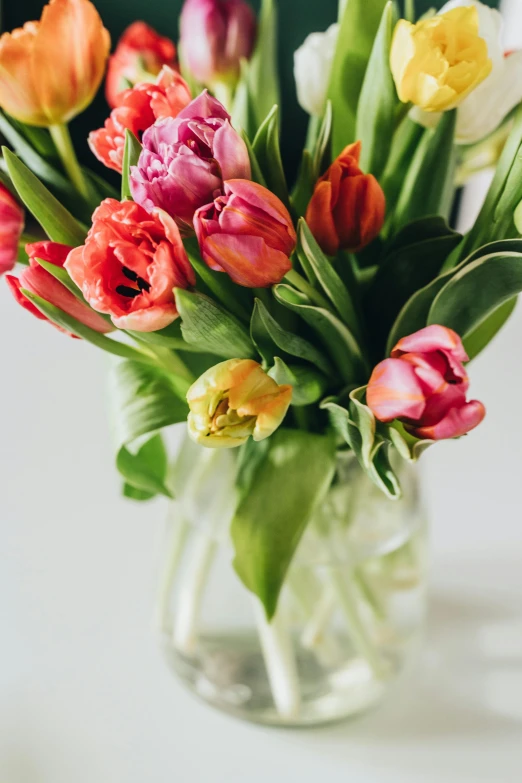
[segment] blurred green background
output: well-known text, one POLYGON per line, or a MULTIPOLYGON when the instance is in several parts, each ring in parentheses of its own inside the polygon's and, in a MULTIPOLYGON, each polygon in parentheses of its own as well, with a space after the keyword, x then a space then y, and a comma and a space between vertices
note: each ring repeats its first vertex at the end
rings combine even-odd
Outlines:
MULTIPOLYGON (((297 104, 293 76, 293 53, 309 32, 324 30, 336 19, 338 0, 279 0, 280 27, 279 44, 280 69, 283 94, 283 155, 289 174, 293 174, 297 167, 306 132, 307 116, 297 104)), ((183 0, 93 0, 112 36, 114 45, 124 28, 137 19, 143 19, 163 34, 176 39, 179 13, 183 0)), ((85 140, 89 131, 100 126, 109 112, 101 93, 95 102, 85 114, 73 122, 73 131, 81 157, 91 165, 92 157, 85 140)), ((46 0, 4 0, 3 21, 2 29, 9 30, 22 25, 25 21, 38 18, 46 0)), ((424 12, 435 5, 439 7, 444 3, 427 0, 417 0, 418 13, 424 12)), ((253 6, 258 9, 260 0, 251 0, 253 6)), ((497 6, 496 0, 487 0, 489 5, 497 6)))

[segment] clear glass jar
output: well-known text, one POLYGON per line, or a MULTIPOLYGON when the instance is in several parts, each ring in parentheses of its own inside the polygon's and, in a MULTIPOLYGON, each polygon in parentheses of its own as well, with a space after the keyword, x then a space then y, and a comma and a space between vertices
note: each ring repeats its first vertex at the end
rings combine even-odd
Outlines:
POLYGON ((391 502, 365 476, 350 452, 339 454, 336 477, 327 495, 306 529, 284 584, 275 619, 268 624, 259 601, 241 583, 232 566, 233 554, 228 532, 234 501, 232 486, 226 477, 233 475, 233 459, 228 452, 218 452, 218 481, 199 482, 206 492, 197 492, 190 500, 171 504, 168 552, 160 586, 157 619, 167 660, 180 679, 198 696, 222 710, 249 721, 276 726, 311 726, 339 720, 363 711, 382 698, 417 648, 425 617, 426 557, 426 529, 415 468, 405 465, 400 472, 404 498, 391 502))

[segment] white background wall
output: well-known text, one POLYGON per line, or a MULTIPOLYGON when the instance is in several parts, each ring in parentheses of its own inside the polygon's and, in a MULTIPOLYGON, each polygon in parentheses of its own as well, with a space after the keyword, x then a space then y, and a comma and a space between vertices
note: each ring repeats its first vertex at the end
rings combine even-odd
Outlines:
MULTIPOLYGON (((433 572, 430 633, 424 654, 409 680, 381 710, 353 723, 313 732, 278 732, 242 725, 199 704, 176 683, 162 661, 150 625, 155 575, 162 534, 163 504, 135 505, 121 501, 109 442, 104 401, 105 359, 87 344, 70 340, 20 310, 0 285, 0 333, 3 339, 0 393, 0 783, 171 783, 258 783, 298 780, 307 783, 321 779, 359 783, 482 783, 512 783, 520 778, 522 734, 522 421, 522 305, 499 339, 472 366, 472 392, 488 406, 488 416, 481 428, 459 443, 442 444, 424 456, 425 477, 432 521, 433 572)), ((511 45, 522 28, 521 0, 512 0, 511 45)))

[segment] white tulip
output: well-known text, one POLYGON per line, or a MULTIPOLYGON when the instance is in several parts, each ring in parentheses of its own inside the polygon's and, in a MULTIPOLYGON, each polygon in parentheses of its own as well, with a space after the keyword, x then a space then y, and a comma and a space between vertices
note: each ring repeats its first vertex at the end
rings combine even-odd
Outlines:
POLYGON ((299 103, 303 109, 312 115, 321 116, 324 110, 332 66, 339 30, 339 24, 333 24, 323 33, 313 33, 309 35, 301 46, 294 52, 294 74, 297 87, 297 95, 299 103))
MULTIPOLYGON (((457 110, 456 143, 461 144, 473 144, 494 132, 513 108, 522 101, 522 51, 516 51, 505 58, 502 40, 502 18, 499 12, 476 0, 451 0, 438 13, 444 13, 458 7, 475 5, 479 15, 479 33, 488 45, 488 54, 492 62, 492 70, 489 76, 463 100, 457 110)), ((440 115, 426 113, 416 107, 411 112, 412 119, 426 127, 434 127, 440 115)))

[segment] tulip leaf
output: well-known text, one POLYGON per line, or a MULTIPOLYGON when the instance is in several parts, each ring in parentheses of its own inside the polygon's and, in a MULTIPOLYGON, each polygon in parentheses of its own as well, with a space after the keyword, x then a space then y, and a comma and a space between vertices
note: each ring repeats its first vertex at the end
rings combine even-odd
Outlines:
POLYGON ((143 343, 192 353, 203 353, 204 349, 189 345, 184 339, 181 330, 181 320, 178 318, 168 326, 161 330, 154 332, 137 332, 130 330, 126 330, 126 333, 134 339, 143 343))
POLYGON ((312 305, 307 296, 285 284, 280 284, 273 288, 275 299, 289 309, 301 316, 306 323, 316 332, 336 365, 339 374, 345 383, 356 384, 366 378, 367 370, 357 342, 348 328, 334 315, 326 309, 312 305))
POLYGON ((447 226, 444 220, 439 217, 420 219, 400 230, 390 245, 365 296, 367 317, 370 332, 376 347, 379 352, 384 348, 390 330, 405 303, 421 289, 427 285, 438 276, 448 255, 459 243, 462 237, 447 226))
POLYGON ((230 110, 231 120, 231 124, 243 137, 248 146, 250 139, 254 137, 258 124, 256 121, 252 95, 251 94, 249 84, 249 61, 243 58, 240 63, 240 76, 235 91, 232 106, 230 110))
POLYGON ((392 35, 395 22, 395 8, 390 0, 385 7, 372 50, 363 83, 357 108, 356 125, 356 139, 363 139, 360 161, 361 169, 379 178, 387 163, 395 129, 397 107, 399 103, 390 67, 390 55, 392 35))
MULTIPOLYGON (((64 267, 36 258, 39 265, 43 268, 63 285, 78 299, 84 302, 86 301, 80 289, 73 281, 64 267)), ((99 317, 103 317, 101 313, 99 317)))
POLYGON ((121 200, 132 200, 132 196, 130 184, 130 170, 132 166, 136 166, 142 150, 142 145, 133 133, 129 129, 125 129, 125 142, 122 169, 121 200))
POLYGON ((244 585, 262 601, 268 620, 272 619, 276 611, 278 600, 288 569, 307 524, 329 489, 335 473, 335 449, 333 439, 300 430, 291 430, 279 428, 269 440, 269 447, 256 467, 255 478, 247 493, 243 493, 232 522, 231 533, 235 552, 234 567, 244 585))
POLYGON ((330 100, 327 100, 323 117, 319 127, 318 135, 313 148, 313 156, 312 160, 313 166, 313 177, 314 183, 320 176, 322 172, 322 168, 331 137, 333 118, 332 105, 330 100))
POLYGON ((393 223, 395 231, 414 220, 427 216, 440 214, 442 204, 447 194, 447 179, 454 176, 450 164, 453 152, 453 145, 456 122, 456 110, 444 113, 435 128, 425 130, 421 140, 416 149, 405 177, 403 185, 396 208, 393 223))
POLYGON ((83 165, 81 168, 83 176, 87 179, 92 187, 97 191, 98 197, 98 201, 108 198, 112 198, 116 200, 120 200, 120 195, 116 189, 102 177, 83 165))
POLYGON ((179 384, 169 375, 157 367, 148 366, 136 361, 126 361, 116 364, 112 369, 110 380, 111 421, 117 446, 116 464, 126 483, 141 492, 173 496, 166 484, 167 462, 163 445, 157 433, 163 428, 185 420, 188 414, 188 404, 181 394, 179 384))
POLYGON ((321 351, 305 339, 291 332, 285 330, 274 318, 261 300, 256 299, 251 321, 251 331, 252 339, 267 366, 272 366, 275 357, 281 351, 291 356, 299 358, 313 364, 328 376, 332 375, 333 371, 332 366, 321 351))
POLYGON ((379 433, 393 445, 402 458, 411 463, 416 463, 425 450, 436 442, 428 439, 419 439, 407 432, 401 422, 397 420, 390 424, 383 424, 379 423, 378 428, 379 433))
POLYGON ((464 347, 469 358, 471 360, 481 353, 506 323, 512 314, 516 306, 518 299, 515 297, 506 302, 498 308, 464 339, 464 347))
POLYGON ((252 180, 266 188, 266 181, 249 138, 246 132, 242 131, 240 134, 247 148, 251 166, 252 180))
POLYGON ((181 317, 181 330, 184 338, 189 345, 194 345, 200 349, 224 358, 255 358, 256 352, 248 332, 238 319, 207 296, 198 292, 192 292, 178 288, 174 289, 176 305, 181 317))
POLYGON ((305 149, 303 153, 296 182, 291 195, 291 203, 294 212, 300 217, 305 215, 309 203, 313 194, 315 180, 314 173, 314 165, 311 153, 305 149))
POLYGON ((346 145, 356 140, 356 115, 359 98, 371 52, 386 4, 386 0, 374 0, 370 3, 366 0, 345 0, 331 73, 328 97, 332 101, 333 120, 332 143, 332 158, 338 157, 346 145))
POLYGON ((274 365, 268 373, 279 385, 290 385, 293 387, 292 406, 304 406, 312 404, 316 402, 324 396, 328 383, 326 377, 320 373, 308 367, 296 365, 290 366, 285 363, 281 358, 276 356, 274 359, 274 365))
POLYGON ((42 227, 50 240, 64 244, 75 246, 83 244, 87 231, 71 214, 48 190, 17 156, 4 147, 2 150, 9 174, 20 198, 42 227))
POLYGON ((278 107, 274 105, 259 129, 253 141, 252 148, 255 155, 268 188, 287 206, 289 206, 288 190, 281 157, 279 135, 278 107))
POLYGON ((258 21, 256 46, 249 63, 248 72, 249 90, 256 127, 259 127, 274 105, 279 105, 280 99, 277 54, 277 10, 275 0, 262 0, 258 21))
MULTIPOLYGON (((397 203, 405 178, 405 174, 411 162, 425 130, 419 124, 406 117, 399 126, 394 135, 386 167, 380 179, 380 183, 385 195, 387 205, 393 205, 397 203)), ((394 212, 390 210, 384 226, 384 234, 388 234, 394 212)))
POLYGON ((352 298, 349 291, 319 246, 305 221, 301 220, 298 227, 298 256, 305 269, 309 267, 312 273, 312 281, 317 281, 335 308, 339 316, 355 336, 360 339, 361 331, 359 321, 352 298))
POLYGON ((499 308, 522 291, 522 253, 507 253, 480 258, 468 264, 451 278, 437 295, 429 311, 428 324, 440 324, 453 329, 465 340, 490 316, 499 308))

